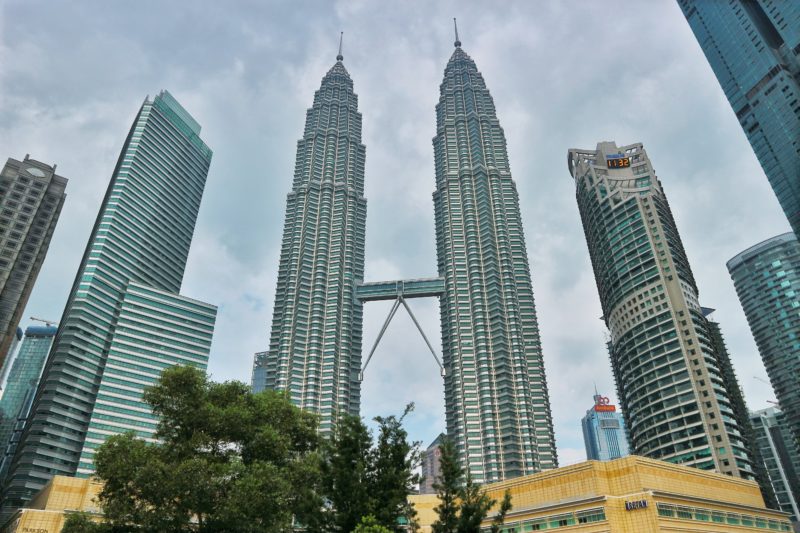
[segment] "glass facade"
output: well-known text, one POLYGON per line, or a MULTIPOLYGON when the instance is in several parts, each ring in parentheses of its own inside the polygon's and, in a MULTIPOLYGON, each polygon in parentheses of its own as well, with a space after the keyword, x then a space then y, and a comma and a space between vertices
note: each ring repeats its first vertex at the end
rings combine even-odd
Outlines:
POLYGON ((750 143, 795 233, 800 236, 800 130, 800 3, 789 0, 745 0, 715 1, 677 0, 750 143))
POLYGON ((25 307, 44 260, 65 199, 66 179, 55 174, 56 167, 33 160, 27 156, 21 161, 9 158, 0 173, 0 366, 2 366, 14 339, 25 307))
POLYGON ((584 442, 588 460, 594 460, 607 461, 629 455, 629 449, 625 429, 624 420, 621 413, 617 412, 615 406, 608 404, 608 399, 595 394, 594 399, 595 403, 581 420, 584 442))
POLYGON ((77 471, 78 477, 87 477, 94 472, 93 457, 97 448, 110 436, 132 431, 140 438, 153 442, 158 419, 142 399, 144 388, 156 384, 163 369, 174 366, 193 366, 204 371, 207 367, 217 308, 211 305, 130 281, 121 302, 121 308, 94 404, 77 471))
POLYGON ((800 455, 786 423, 784 415, 779 409, 773 407, 751 413, 752 423, 755 429, 756 443, 769 476, 780 510, 792 514, 792 519, 796 522, 800 521, 800 455))
POLYGON ((800 245, 794 233, 786 233, 766 240, 740 253, 726 263, 760 354, 776 395, 796 442, 800 443, 800 245))
MULTIPOLYGON (((57 474, 70 476, 91 470, 87 461, 79 465, 94 442, 86 439, 92 423, 92 439, 96 438, 95 425, 103 414, 96 405, 102 390, 103 402, 116 402, 105 398, 112 374, 120 375, 118 351, 129 339, 132 317, 126 314, 134 296, 133 287, 140 293, 148 286, 156 293, 177 294, 180 288, 212 153, 200 138, 200 127, 168 92, 162 91, 152 100, 146 99, 139 110, 122 149, 72 288, 48 359, 4 487, 4 513, 20 506, 57 474)), ((137 358, 137 363, 125 362, 127 379, 118 384, 120 390, 128 390, 133 380, 151 383, 138 377, 156 365, 137 358)), ((174 320, 174 310, 149 303, 164 321, 174 320)), ((164 362, 173 362, 175 357, 170 351, 160 352, 165 343, 152 343, 164 362)), ((124 348, 131 358, 142 357, 145 344, 124 348)), ((163 330, 164 339, 180 332, 163 330)), ((112 420, 114 427, 126 427, 123 421, 112 420)))
POLYGON ((611 333, 610 352, 613 372, 633 454, 645 456, 743 477, 752 477, 751 461, 735 416, 708 322, 698 301, 698 291, 664 191, 641 144, 618 147, 614 142, 602 142, 593 150, 569 150, 568 167, 575 181, 577 199, 603 310, 603 318, 611 333))
POLYGON ((18 353, 11 366, 6 385, 0 398, 0 455, 0 483, 4 477, 15 446, 10 444, 11 436, 20 425, 24 425, 45 361, 57 331, 57 326, 30 326, 25 331, 25 336, 18 353))
POLYGON ((312 105, 307 112, 303 138, 298 141, 293 186, 287 197, 286 212, 269 349, 266 357, 257 357, 254 363, 253 389, 257 392, 263 388, 286 390, 296 405, 319 414, 321 432, 326 433, 332 429, 338 416, 345 413, 359 414, 360 386, 358 377, 361 361, 362 327, 362 305, 354 296, 355 282, 363 280, 366 213, 364 190, 365 147, 361 142, 361 116, 352 81, 340 57, 323 78, 312 105))
POLYGON ((17 348, 24 335, 23 328, 17 327, 16 331, 12 338, 10 346, 8 350, 0 371, 0 393, 6 385, 6 379, 10 371, 17 348))
POLYGON ((529 266, 520 213, 518 193, 510 172, 505 139, 489 90, 475 64, 458 43, 446 67, 436 110, 437 128, 434 143, 436 186, 434 193, 438 272, 445 281, 445 291, 440 301, 443 360, 446 371, 445 388, 447 435, 455 443, 465 468, 479 484, 530 474, 558 466, 550 407, 529 266))
POLYGON ((251 389, 255 392, 263 391, 266 387, 266 369, 265 365, 268 352, 258 352, 254 354, 254 360, 251 378, 251 389))

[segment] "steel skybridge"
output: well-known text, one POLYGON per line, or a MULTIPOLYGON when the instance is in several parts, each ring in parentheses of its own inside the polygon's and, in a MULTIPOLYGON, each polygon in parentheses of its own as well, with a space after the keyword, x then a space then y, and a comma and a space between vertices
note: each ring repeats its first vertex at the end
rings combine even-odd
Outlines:
POLYGON ((418 298, 441 297, 445 291, 445 278, 437 277, 435 278, 427 278, 361 283, 356 284, 355 298, 363 303, 374 301, 394 300, 394 303, 380 331, 358 376, 359 382, 363 381, 363 375, 378 345, 394 316, 401 305, 405 308, 421 335, 440 369, 441 375, 445 376, 446 372, 438 356, 406 301, 407 299, 418 298))

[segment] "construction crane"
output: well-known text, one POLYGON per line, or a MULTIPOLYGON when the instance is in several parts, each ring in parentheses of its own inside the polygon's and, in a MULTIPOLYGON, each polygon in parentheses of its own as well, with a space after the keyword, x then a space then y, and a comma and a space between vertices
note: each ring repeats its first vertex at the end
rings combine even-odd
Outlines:
MULTIPOLYGON (((763 379, 757 376, 752 376, 753 378, 754 379, 767 385, 771 387, 771 384, 763 379)), ((766 400, 766 402, 774 405, 778 407, 780 406, 779 402, 772 400, 766 400)))
POLYGON ((58 326, 58 322, 35 317, 32 316, 28 318, 31 320, 45 323, 48 327, 53 326, 58 326))

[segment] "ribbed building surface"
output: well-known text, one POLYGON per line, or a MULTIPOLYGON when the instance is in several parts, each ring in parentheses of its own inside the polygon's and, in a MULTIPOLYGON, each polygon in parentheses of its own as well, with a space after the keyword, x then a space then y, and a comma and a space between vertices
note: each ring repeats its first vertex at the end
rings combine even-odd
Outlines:
POLYGON ((770 238, 745 250, 726 263, 760 354, 787 423, 797 442, 800 446, 800 243, 792 232, 770 238))
POLYGON ((757 443, 758 438, 755 431, 746 402, 732 363, 722 332, 720 324, 713 319, 714 308, 702 308, 706 318, 710 334, 710 338, 716 357, 717 364, 721 374, 724 387, 727 392, 733 414, 741 434, 741 439, 750 457, 754 480, 759 484, 766 507, 774 509, 779 509, 774 489, 771 483, 760 448, 757 443))
POLYGON ((0 367, 4 361, 14 339, 25 307, 41 268, 65 199, 66 179, 55 174, 56 167, 33 160, 27 156, 21 161, 9 158, 0 173, 0 367))
POLYGON ((530 273, 516 187, 510 172, 505 139, 490 93, 473 60, 462 49, 459 41, 446 67, 436 110, 437 132, 434 141, 436 188, 434 194, 438 271, 447 286, 440 304, 445 383, 447 435, 455 442, 464 465, 478 483, 486 483, 521 476, 558 466, 551 415, 530 273))
POLYGON ((746 450, 718 360, 710 327, 698 302, 698 290, 664 191, 641 143, 619 147, 613 142, 600 142, 594 150, 573 149, 568 152, 568 169, 575 180, 577 200, 602 305, 604 320, 611 333, 611 362, 631 445, 631 453, 748 478, 752 476, 751 461, 746 450))
POLYGON ((115 326, 115 333, 107 353, 105 368, 98 387, 77 470, 78 477, 86 477, 94 473, 94 453, 110 436, 132 432, 140 438, 153 443, 158 420, 142 397, 145 389, 157 383, 163 370, 173 366, 192 366, 202 370, 207 368, 217 309, 212 305, 131 281, 124 292, 115 326))
MULTIPOLYGON (((362 326, 362 305, 354 297, 355 281, 363 280, 366 212, 364 193, 365 146, 361 142, 361 119, 352 81, 339 55, 335 64, 324 77, 319 90, 315 93, 313 105, 307 112, 303 138, 298 141, 293 185, 288 195, 269 350, 266 358, 256 358, 254 373, 268 388, 288 391, 293 402, 302 408, 320 413, 322 432, 331 430, 338 416, 345 413, 359 414, 360 386, 358 379, 361 360, 362 326)), ((254 390, 259 391, 259 382, 254 382, 254 390)))
MULTIPOLYGON (((128 326, 121 323, 130 294, 131 283, 176 295, 180 288, 212 154, 200 137, 200 126, 167 91, 163 91, 152 100, 146 99, 139 111, 125 141, 81 262, 31 409, 28 423, 22 435, 4 487, 3 511, 18 508, 57 474, 73 476, 78 470, 90 422, 97 419, 98 389, 111 378, 105 375, 114 365, 109 357, 125 337, 138 335, 128 326)), ((122 382, 118 390, 108 394, 116 399, 103 398, 109 413, 103 415, 109 425, 124 425, 130 422, 126 383, 122 382)), ((157 364, 152 356, 130 353, 125 372, 132 379, 149 374, 157 364)), ((158 306, 149 303, 150 312, 159 313, 158 306)), ((119 374, 122 370, 114 367, 113 372, 119 374)))
POLYGON ((800 2, 793 0, 677 0, 751 145, 795 233, 800 236, 800 2))

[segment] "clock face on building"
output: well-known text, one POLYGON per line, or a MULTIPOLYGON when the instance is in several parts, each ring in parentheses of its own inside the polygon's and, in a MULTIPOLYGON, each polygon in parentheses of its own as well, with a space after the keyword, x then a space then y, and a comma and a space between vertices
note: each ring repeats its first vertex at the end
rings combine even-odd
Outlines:
POLYGON ((630 157, 607 157, 607 168, 625 168, 630 167, 630 157))

